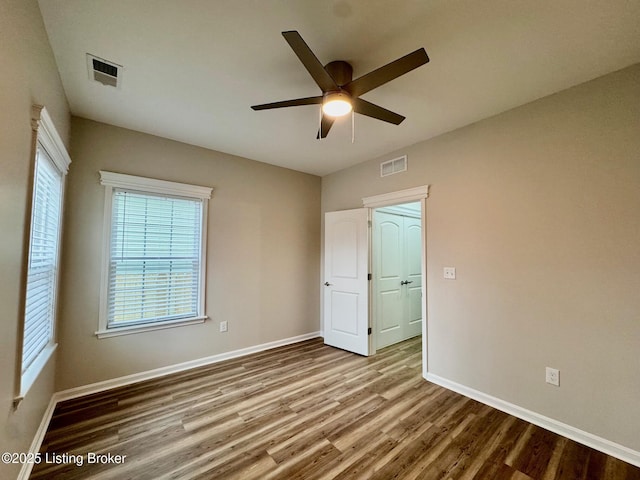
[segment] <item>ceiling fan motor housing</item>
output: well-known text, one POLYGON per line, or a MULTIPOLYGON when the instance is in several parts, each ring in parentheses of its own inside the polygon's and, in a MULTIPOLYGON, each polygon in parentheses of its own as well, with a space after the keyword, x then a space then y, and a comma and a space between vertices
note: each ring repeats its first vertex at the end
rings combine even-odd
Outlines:
POLYGON ((347 62, 338 60, 339 61, 333 61, 324 66, 325 69, 334 80, 338 86, 342 87, 352 81, 353 70, 351 65, 347 62))
POLYGON ((336 91, 328 91, 323 93, 323 112, 328 115, 334 117, 342 116, 352 111, 352 102, 351 95, 341 88, 352 81, 353 70, 350 64, 345 61, 333 61, 324 66, 328 74, 332 77, 339 89, 336 91))

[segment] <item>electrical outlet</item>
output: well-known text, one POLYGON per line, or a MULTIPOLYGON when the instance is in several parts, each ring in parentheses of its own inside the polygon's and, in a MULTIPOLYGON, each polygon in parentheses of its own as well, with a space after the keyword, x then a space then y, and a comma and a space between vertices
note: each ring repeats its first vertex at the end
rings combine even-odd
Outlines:
POLYGON ((560 385, 559 374, 559 370, 554 368, 548 367, 546 367, 546 383, 548 383, 555 386, 559 386, 560 385))
POLYGON ((443 275, 445 280, 446 279, 455 280, 456 278, 456 271, 455 267, 444 267, 443 275))
POLYGON ((228 326, 227 321, 221 321, 219 327, 219 331, 222 332, 227 332, 228 328, 228 326))

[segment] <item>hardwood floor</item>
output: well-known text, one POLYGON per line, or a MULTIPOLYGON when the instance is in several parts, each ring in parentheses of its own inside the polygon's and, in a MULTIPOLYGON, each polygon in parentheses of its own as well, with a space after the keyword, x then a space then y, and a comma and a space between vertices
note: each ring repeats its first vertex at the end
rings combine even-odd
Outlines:
POLYGON ((640 469, 421 379, 420 337, 381 350, 376 356, 365 358, 323 345, 320 338, 60 403, 56 408, 40 452, 55 463, 41 463, 32 470, 31 479, 237 479, 241 480, 260 479, 490 479, 640 479, 640 469), (112 454, 111 463, 88 463, 89 454, 112 454))

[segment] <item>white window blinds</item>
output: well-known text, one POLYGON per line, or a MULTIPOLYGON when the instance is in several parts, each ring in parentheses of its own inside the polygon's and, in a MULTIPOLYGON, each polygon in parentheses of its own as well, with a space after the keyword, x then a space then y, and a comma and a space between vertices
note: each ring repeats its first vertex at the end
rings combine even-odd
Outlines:
POLYGON ((114 188, 112 200, 107 302, 107 328, 193 318, 203 314, 199 311, 200 299, 201 260, 203 200, 160 194, 140 192, 114 188))
POLYGON ((28 369, 37 357, 52 340, 53 322, 55 315, 59 238, 62 202, 62 188, 63 176, 39 143, 37 146, 34 182, 28 263, 22 361, 22 374, 28 369))

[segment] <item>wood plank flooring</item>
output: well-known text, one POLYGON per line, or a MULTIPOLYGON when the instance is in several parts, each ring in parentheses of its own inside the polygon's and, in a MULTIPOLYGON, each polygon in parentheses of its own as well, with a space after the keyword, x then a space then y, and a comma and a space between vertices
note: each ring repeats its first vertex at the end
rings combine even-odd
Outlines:
POLYGON ((60 403, 56 408, 40 452, 54 462, 35 465, 31 479, 151 479, 290 479, 365 479, 370 480, 411 479, 571 479, 640 480, 640 469, 421 379, 421 346, 419 337, 385 349, 369 359, 323 345, 320 338, 60 403), (111 455, 111 463, 88 463, 89 454, 111 455))

